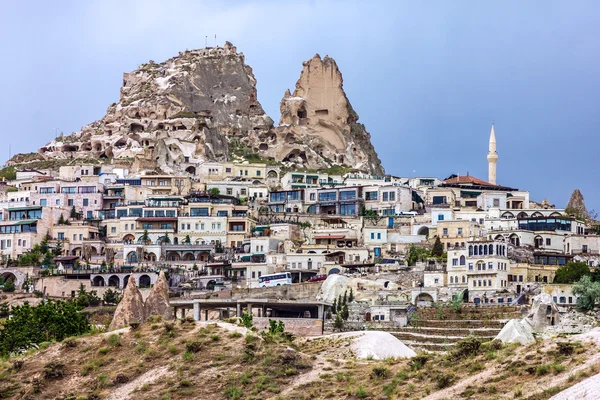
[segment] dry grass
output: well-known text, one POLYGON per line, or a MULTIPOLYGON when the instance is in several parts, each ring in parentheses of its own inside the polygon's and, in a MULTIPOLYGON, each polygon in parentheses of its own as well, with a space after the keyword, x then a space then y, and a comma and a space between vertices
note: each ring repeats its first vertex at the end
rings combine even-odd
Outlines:
POLYGON ((0 398, 73 399, 119 398, 170 399, 340 399, 377 399, 448 398, 491 399, 502 398, 545 399, 560 389, 574 384, 600 370, 600 363, 592 362, 598 348, 592 343, 578 343, 565 338, 540 343, 530 346, 504 346, 489 342, 478 345, 468 341, 447 354, 423 354, 412 360, 356 360, 349 350, 349 340, 313 339, 290 343, 274 340, 264 340, 257 334, 242 335, 212 324, 199 324, 188 322, 172 324, 156 320, 142 325, 138 329, 112 334, 102 334, 72 339, 65 343, 50 344, 46 349, 0 363, 0 398))

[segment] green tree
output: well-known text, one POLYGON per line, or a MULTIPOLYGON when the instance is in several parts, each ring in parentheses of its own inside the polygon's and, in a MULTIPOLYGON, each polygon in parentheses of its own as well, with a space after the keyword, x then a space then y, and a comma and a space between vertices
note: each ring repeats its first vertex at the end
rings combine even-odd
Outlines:
POLYGON ((351 287, 348 299, 348 302, 351 303, 354 301, 354 297, 353 290, 351 287))
POLYGON ((11 312, 11 317, 3 322, 4 329, 0 330, 0 354, 5 356, 11 353, 23 351, 35 344, 55 340, 60 341, 69 336, 80 335, 90 330, 90 325, 86 318, 78 312, 79 308, 73 302, 55 301, 44 301, 39 305, 32 308, 27 301, 24 305, 12 307, 11 312))
POLYGON ((62 242, 61 241, 57 241, 56 245, 53 250, 54 256, 59 256, 61 255, 63 250, 62 246, 62 242))
POLYGON ((438 257, 442 256, 444 252, 444 248, 439 237, 440 236, 437 236, 431 252, 432 257, 433 256, 438 257))
POLYGON ((589 268, 585 262, 570 262, 565 265, 558 268, 555 275, 554 283, 563 283, 567 284, 577 282, 583 277, 591 274, 589 268))
POLYGON ((171 242, 170 238, 167 231, 166 233, 165 231, 165 234, 162 241, 165 244, 170 244, 171 242))
POLYGON ((406 262, 408 266, 414 266, 417 261, 421 261, 430 256, 431 255, 430 251, 426 248, 413 245, 411 245, 406 256, 406 262))
POLYGON ((121 299, 117 291, 115 290, 109 289, 104 293, 103 298, 103 300, 105 304, 113 305, 117 305, 120 301, 121 299))
POLYGON ((220 195, 220 190, 217 188, 212 188, 208 190, 208 193, 210 197, 218 197, 216 196, 220 195))
POLYGON ((343 305, 346 305, 347 303, 347 290, 345 290, 342 298, 343 305))
POLYGON ((143 232, 142 236, 140 238, 140 242, 141 240, 142 244, 149 244, 150 240, 150 238, 147 230, 146 228, 143 232))
POLYGON ((6 292, 14 292, 16 288, 14 283, 12 279, 11 280, 10 278, 6 280, 3 286, 3 291, 6 292))
POLYGON ((53 255, 52 252, 48 251, 46 251, 44 255, 44 257, 42 261, 42 265, 48 267, 51 265, 54 257, 54 253, 53 255))
POLYGON ((344 321, 342 318, 342 317, 341 313, 337 313, 334 322, 334 327, 338 330, 342 330, 344 325, 344 321))
POLYGON ((312 226, 312 224, 308 221, 303 221, 305 222, 300 222, 298 223, 298 227, 300 228, 303 233, 304 238, 305 242, 307 240, 306 231, 306 230, 311 228, 312 226))
POLYGON ((590 276, 584 275, 579 282, 575 283, 572 288, 573 292, 577 296, 577 305, 579 310, 584 311, 588 311, 593 309, 600 301, 600 282, 594 282, 590 276))
POLYGON ((76 209, 74 205, 71 209, 70 214, 70 218, 75 219, 79 219, 79 214, 76 209))
POLYGON ((341 315, 344 321, 346 321, 348 319, 349 315, 348 305, 346 304, 344 304, 341 313, 341 315))
POLYGON ((186 236, 184 240, 184 244, 189 244, 187 245, 191 244, 191 239, 189 234, 187 235, 186 236))
POLYGON ((341 293, 338 297, 337 306, 337 311, 338 313, 341 312, 343 306, 342 299, 341 293))

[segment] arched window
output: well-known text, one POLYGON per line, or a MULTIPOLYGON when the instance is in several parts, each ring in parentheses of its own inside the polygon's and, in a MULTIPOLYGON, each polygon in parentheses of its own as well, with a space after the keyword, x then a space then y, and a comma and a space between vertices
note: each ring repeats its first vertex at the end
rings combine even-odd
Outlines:
POLYGON ((461 255, 460 258, 460 265, 466 265, 466 259, 464 255, 461 255))
POLYGON ((492 281, 490 280, 492 279, 488 280, 488 286, 492 287, 490 286, 492 286, 492 281))
POLYGON ((483 251, 483 245, 479 245, 479 250, 478 248, 479 254, 479 255, 483 255, 484 254, 483 251))
POLYGON ((488 255, 488 247, 487 245, 483 245, 483 253, 484 255, 488 255))
POLYGON ((493 244, 489 244, 488 249, 489 247, 488 252, 491 255, 493 255, 493 244))
POLYGON ((466 276, 463 276, 462 278, 462 282, 465 283, 466 281, 466 276))
POLYGON ((471 245, 470 244, 468 249, 469 253, 469 256, 473 256, 473 246, 471 245))

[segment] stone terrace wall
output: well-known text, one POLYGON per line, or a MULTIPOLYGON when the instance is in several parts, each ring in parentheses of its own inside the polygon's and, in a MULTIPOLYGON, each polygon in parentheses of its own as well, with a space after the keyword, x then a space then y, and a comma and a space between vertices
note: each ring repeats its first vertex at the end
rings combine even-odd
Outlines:
POLYGON ((251 298, 282 299, 291 300, 315 300, 323 282, 320 282, 308 282, 290 285, 284 285, 275 287, 234 289, 232 293, 232 299, 251 298))
POLYGON ((323 323, 320 319, 304 318, 280 318, 254 317, 252 321, 254 326, 260 331, 268 329, 269 323, 269 318, 278 321, 282 321, 285 325, 285 331, 298 335, 305 336, 317 336, 323 334, 323 323))

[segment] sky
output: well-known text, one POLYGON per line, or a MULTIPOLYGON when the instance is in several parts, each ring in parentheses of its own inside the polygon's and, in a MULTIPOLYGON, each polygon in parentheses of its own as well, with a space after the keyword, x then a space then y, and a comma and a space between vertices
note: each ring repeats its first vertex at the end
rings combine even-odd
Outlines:
POLYGON ((0 81, 4 92, 0 98, 0 164, 11 154, 34 151, 54 138, 56 131, 68 134, 103 116, 111 103, 117 101, 123 74, 150 60, 161 62, 184 50, 204 47, 207 35, 209 46, 231 41, 245 56, 257 79, 258 98, 270 118, 279 121, 279 103, 286 89, 293 89, 303 63, 317 53, 335 58, 342 73, 348 98, 366 126, 387 173, 402 177, 435 176, 442 179, 452 174, 468 174, 487 180, 487 147, 492 120, 495 124, 498 152, 498 184, 530 191, 532 200, 547 199, 558 207, 565 206, 573 189, 580 188, 588 208, 600 211, 600 191, 595 168, 600 137, 596 132, 600 87, 600 2, 593 0, 558 1, 546 0, 489 2, 460 0, 402 1, 224 1, 144 0, 32 1, 4 0, 2 4, 0 81))

